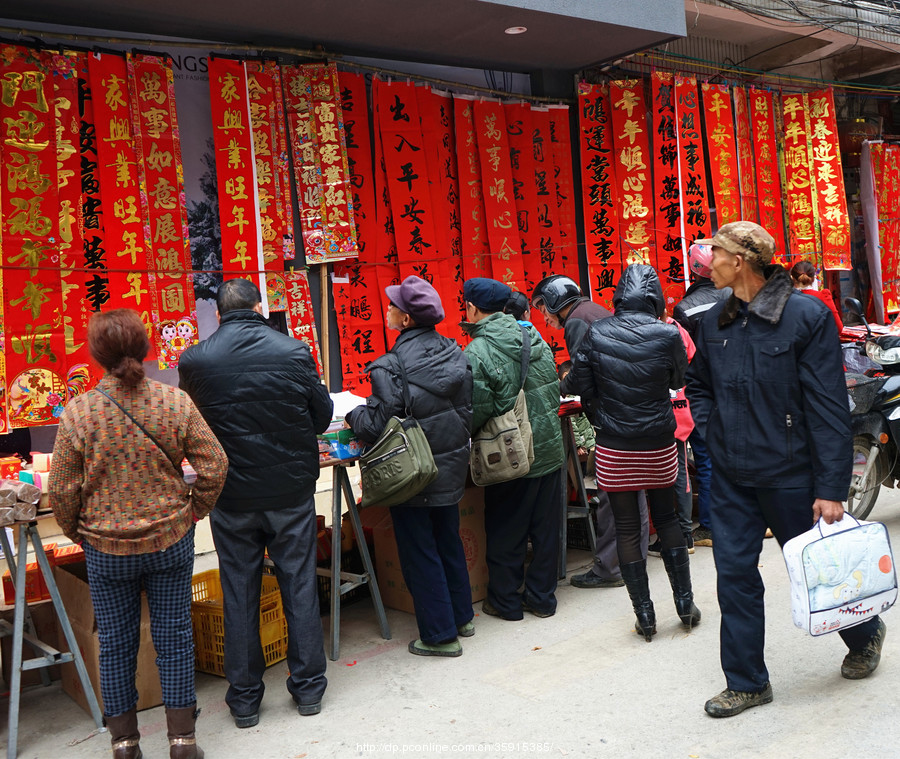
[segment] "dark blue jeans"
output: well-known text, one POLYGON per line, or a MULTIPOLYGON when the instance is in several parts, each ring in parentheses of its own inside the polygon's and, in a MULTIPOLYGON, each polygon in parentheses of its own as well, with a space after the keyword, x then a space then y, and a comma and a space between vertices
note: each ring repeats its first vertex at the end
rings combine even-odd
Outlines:
POLYGON ((260 598, 264 554, 267 548, 274 565, 288 627, 287 663, 290 672, 286 685, 296 703, 311 704, 321 701, 327 682, 325 675, 326 663, 317 595, 316 564, 316 522, 313 498, 306 502, 282 509, 247 512, 234 512, 214 509, 210 516, 213 536, 218 556, 224 604, 224 671, 229 684, 225 699, 234 715, 248 715, 257 712, 264 693, 263 675, 266 667, 259 632, 260 598))
POLYGON ((187 535, 168 549, 152 553, 132 555, 110 555, 102 552, 83 542, 90 590, 98 628, 101 695, 105 717, 114 717, 136 708, 138 697, 135 682, 137 658, 140 640, 141 589, 146 591, 150 615, 151 630, 162 689, 163 702, 167 708, 185 708, 195 704, 194 649, 191 621, 191 582, 194 560, 194 531, 193 526, 187 535))
POLYGON ((429 645, 457 638, 457 628, 473 619, 472 597, 465 554, 459 534, 459 505, 448 506, 425 507, 393 506, 391 512, 403 577, 413 599, 420 639, 429 645))
MULTIPOLYGON (((714 467, 712 482, 711 528, 714 536, 713 550, 717 573, 717 592, 721 613, 720 656, 728 687, 739 691, 760 692, 770 680, 764 660, 765 622, 764 615, 764 584, 757 568, 766 529, 770 528, 780 545, 813 527, 812 505, 815 499, 811 488, 779 489, 741 487, 732 483, 722 471, 714 467)), ((862 649, 877 631, 878 616, 858 625, 838 632, 850 650, 862 649)))
POLYGON ((692 450, 696 470, 698 503, 698 522, 702 526, 710 530, 710 494, 712 470, 712 463, 709 457, 705 442, 695 428, 688 440, 692 450))

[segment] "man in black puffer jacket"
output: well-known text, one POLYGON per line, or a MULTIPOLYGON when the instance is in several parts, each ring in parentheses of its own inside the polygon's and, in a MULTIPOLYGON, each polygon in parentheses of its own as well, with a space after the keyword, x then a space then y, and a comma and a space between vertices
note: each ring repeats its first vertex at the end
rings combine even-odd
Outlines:
POLYGON ((191 397, 227 453, 230 472, 210 520, 218 557, 224 604, 224 671, 229 684, 226 700, 238 727, 250 727, 258 723, 258 709, 263 696, 265 663, 259 636, 259 605, 264 553, 267 549, 274 563, 289 630, 287 686, 302 716, 318 713, 327 682, 322 629, 317 605, 315 483, 319 473, 316 434, 324 432, 330 423, 333 405, 306 344, 270 329, 261 314, 260 290, 246 279, 231 279, 219 288, 217 304, 220 327, 210 338, 184 352, 179 365, 180 385, 191 397))
POLYGON ((362 440, 371 443, 378 439, 391 416, 411 415, 422 426, 438 469, 438 478, 404 504, 390 507, 403 576, 413 599, 420 638, 409 643, 410 653, 426 656, 461 656, 462 648, 456 635, 474 635, 472 600, 465 554, 459 535, 459 504, 464 492, 469 460, 473 381, 469 362, 456 342, 438 333, 435 327, 445 316, 438 292, 425 280, 410 275, 399 285, 387 286, 388 308, 387 327, 401 332, 392 350, 368 366, 373 391, 365 406, 354 408, 345 420, 362 440), (411 406, 406 408, 402 378, 406 374, 411 406))

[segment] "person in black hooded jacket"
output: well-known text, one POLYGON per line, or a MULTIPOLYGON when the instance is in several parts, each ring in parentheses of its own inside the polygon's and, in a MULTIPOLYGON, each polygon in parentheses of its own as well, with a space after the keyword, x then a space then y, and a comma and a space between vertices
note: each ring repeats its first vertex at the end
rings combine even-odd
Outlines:
POLYGON ((636 264, 625 268, 614 295, 615 315, 593 322, 575 357, 569 385, 579 393, 596 398, 593 421, 596 432, 596 476, 598 487, 608 493, 616 523, 617 547, 621 570, 636 616, 635 630, 649 642, 656 631, 655 611, 650 596, 646 562, 641 553, 638 491, 646 489, 652 518, 662 547, 661 554, 672 586, 677 613, 688 629, 700 621, 700 612, 693 603, 688 550, 676 516, 675 483, 678 467, 674 434, 676 425, 669 392, 683 387, 687 361, 685 347, 677 328, 660 320, 664 310, 664 297, 658 276, 651 266, 636 264))
POLYGON ((256 726, 264 688, 265 663, 259 633, 259 610, 264 552, 273 559, 288 626, 288 688, 302 716, 318 713, 327 683, 323 637, 317 602, 315 484, 319 473, 316 434, 324 432, 332 419, 333 403, 319 375, 307 344, 271 329, 261 314, 261 291, 247 279, 235 278, 221 284, 216 298, 220 327, 211 337, 185 351, 179 362, 180 388, 189 394, 228 455, 229 469, 225 485, 210 518, 218 558, 224 605, 224 670, 230 686, 225 697, 238 728, 256 726))
POLYGON ((430 445, 438 471, 438 478, 406 503, 390 507, 402 572, 414 603, 420 638, 409 643, 410 653, 426 656, 459 656, 463 652, 457 636, 473 636, 474 632, 471 592, 465 554, 459 535, 459 503, 464 492, 469 459, 469 440, 471 431, 473 379, 469 362, 456 342, 439 334, 434 327, 445 317, 438 292, 425 280, 410 275, 401 284, 386 287, 388 300, 387 327, 401 332, 392 350, 369 365, 372 393, 365 406, 354 408, 344 420, 365 443, 377 441, 391 416, 406 416, 401 373, 406 373, 412 403, 408 413, 419 422, 430 445))

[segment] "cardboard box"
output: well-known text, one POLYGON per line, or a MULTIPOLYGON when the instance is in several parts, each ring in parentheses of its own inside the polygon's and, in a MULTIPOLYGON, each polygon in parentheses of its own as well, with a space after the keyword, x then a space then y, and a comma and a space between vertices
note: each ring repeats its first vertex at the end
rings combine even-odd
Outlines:
POLYGON ((22 460, 15 456, 0 457, 0 479, 19 480, 19 472, 22 467, 22 460))
MULTIPOLYGON (((466 555, 473 603, 486 598, 488 575, 485 556, 486 541, 484 527, 484 492, 481 487, 467 488, 460 503, 460 535, 466 555)), ((375 545, 375 567, 380 592, 385 606, 414 614, 413 600, 403 579, 391 517, 389 511, 373 529, 375 545)))
MULTIPOLYGON (((50 594, 39 566, 36 561, 26 564, 25 597, 27 604, 50 599, 50 594)), ((4 604, 12 606, 15 602, 15 579, 7 569, 2 576, 2 581, 4 604)), ((56 542, 44 546, 44 550, 51 568, 55 563, 56 542)))
MULTIPOLYGON (((93 687, 102 708, 102 701, 99 684, 99 641, 94 611, 88 587, 86 567, 83 562, 54 567, 54 574, 64 605, 93 687)), ((143 595, 141 605, 140 638, 136 675, 136 687, 139 695, 137 709, 142 710, 158 706, 163 702, 158 670, 155 662, 156 654, 151 637, 149 611, 146 599, 143 595)), ((73 662, 61 665, 61 678, 63 690, 88 712, 87 700, 73 662)), ((63 650, 68 650, 61 628, 57 635, 63 650)))
MULTIPOLYGON (((44 643, 59 650, 57 634, 57 618, 51 602, 43 602, 29 605, 29 610, 37 638, 44 643)), ((7 691, 11 685, 12 635, 0 637, 0 669, 7 691)), ((41 684, 41 669, 23 670, 21 677, 22 688, 41 684)), ((23 647, 23 660, 40 657, 26 642, 23 647)), ((9 609, 0 612, 0 617, 12 625, 14 621, 14 609, 9 609)), ((46 669, 49 673, 52 680, 60 680, 60 665, 54 665, 46 669)), ((62 651, 67 649, 64 645, 62 651)))

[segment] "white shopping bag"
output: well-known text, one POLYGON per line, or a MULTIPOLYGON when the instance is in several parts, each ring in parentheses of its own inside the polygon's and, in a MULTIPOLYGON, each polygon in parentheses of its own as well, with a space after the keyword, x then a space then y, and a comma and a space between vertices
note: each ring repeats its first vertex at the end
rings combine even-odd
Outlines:
POLYGON ((857 625, 885 611, 893 605, 898 595, 898 586, 888 532, 882 523, 859 521, 845 513, 843 520, 828 525, 821 518, 812 529, 788 541, 782 548, 791 583, 791 603, 794 625, 816 636, 857 625))

